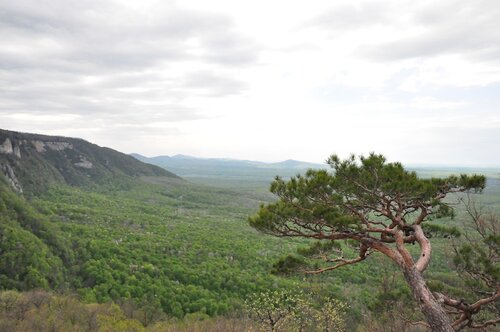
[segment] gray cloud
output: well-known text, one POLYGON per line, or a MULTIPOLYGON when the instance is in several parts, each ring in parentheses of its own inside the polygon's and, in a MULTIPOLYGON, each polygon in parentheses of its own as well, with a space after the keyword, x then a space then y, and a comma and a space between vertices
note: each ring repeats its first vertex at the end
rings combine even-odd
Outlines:
POLYGON ((183 86, 189 90, 194 89, 199 90, 203 95, 212 96, 218 96, 232 94, 237 94, 241 92, 246 88, 246 84, 238 80, 232 78, 218 77, 215 73, 206 71, 199 71, 201 72, 188 73, 183 80, 183 86))
POLYGON ((209 61, 215 63, 227 65, 239 65, 253 63, 257 62, 257 53, 252 50, 256 46, 251 40, 242 38, 236 38, 236 36, 231 36, 215 35, 203 41, 207 51, 207 52, 203 58, 209 61), (226 50, 223 52, 220 50, 226 50))
POLYGON ((391 6, 386 3, 378 1, 372 1, 374 2, 345 4, 332 8, 326 11, 322 14, 307 22, 307 26, 315 26, 328 29, 333 32, 343 32, 347 30, 353 30, 370 27, 378 24, 382 24, 394 19, 391 15, 391 6))
POLYGON ((258 47, 254 41, 235 32, 232 21, 224 16, 183 9, 170 2, 161 2, 154 10, 143 12, 122 6, 119 2, 54 0, 41 2, 20 0, 0 2, 0 115, 25 114, 39 115, 70 114, 83 117, 75 120, 87 121, 89 116, 100 119, 100 125, 119 118, 124 128, 129 121, 134 127, 137 123, 144 124, 153 121, 185 121, 203 118, 200 111, 188 105, 188 97, 194 95, 213 97, 241 93, 247 87, 244 83, 234 78, 241 67, 258 62, 258 47), (208 68, 195 71, 176 70, 179 65, 185 65, 191 62, 197 64, 197 68, 208 68), (225 69, 224 74, 213 69, 223 64, 225 69))
POLYGON ((360 54, 378 61, 387 61, 414 58, 432 57, 447 54, 459 54, 468 58, 498 61, 500 52, 500 7, 496 1, 483 0, 470 2, 456 1, 449 1, 438 3, 434 6, 428 6, 408 12, 407 23, 419 28, 421 32, 415 35, 376 45, 366 45, 360 49, 360 54))
POLYGON ((375 27, 383 27, 390 31, 398 32, 411 28, 404 38, 396 37, 391 41, 382 43, 370 44, 370 40, 362 40, 356 55, 378 61, 390 61, 403 59, 432 57, 447 54, 459 54, 474 60, 500 61, 500 6, 497 0, 483 0, 471 1, 445 0, 433 3, 409 1, 375 1, 338 5, 311 20, 307 21, 306 26, 320 28, 327 32, 333 37, 362 29, 371 29, 375 27))
POLYGON ((148 67, 157 63, 198 58, 202 60, 230 59, 229 63, 242 64, 254 63, 257 59, 257 53, 254 42, 237 35, 233 30, 232 22, 226 17, 189 11, 170 5, 156 9, 154 17, 148 17, 105 2, 84 2, 75 8, 73 2, 61 1, 49 1, 52 12, 36 1, 32 3, 25 1, 24 5, 0 4, 1 35, 5 44, 12 44, 11 50, 3 50, 0 54, 3 58, 3 65, 8 64, 12 67, 45 65, 55 70, 59 66, 66 71, 68 65, 84 66, 84 72, 93 67, 107 71, 113 68, 121 70, 148 67), (198 57, 191 55, 186 41, 191 38, 199 40, 203 50, 198 57), (41 51, 41 54, 24 54, 28 51, 41 51))

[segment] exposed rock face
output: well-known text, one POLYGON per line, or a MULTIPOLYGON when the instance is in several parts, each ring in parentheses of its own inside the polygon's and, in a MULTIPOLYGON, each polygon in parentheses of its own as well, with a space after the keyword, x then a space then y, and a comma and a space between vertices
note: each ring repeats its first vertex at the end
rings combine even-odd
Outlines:
POLYGON ((73 145, 71 143, 67 142, 45 142, 45 145, 50 149, 56 151, 61 151, 67 149, 72 149, 73 147, 73 145))
POLYGON ((15 146, 13 150, 13 152, 16 157, 21 158, 20 146, 19 148, 19 146, 15 146))
POLYGON ((17 132, 0 129, 0 175, 3 173, 13 189, 26 195, 35 195, 42 192, 51 186, 57 184, 64 184, 76 186, 84 186, 112 181, 125 177, 156 176, 177 177, 176 175, 158 167, 143 163, 132 157, 111 149, 98 146, 80 139, 65 137, 51 136, 17 132))
POLYGON ((0 147, 0 153, 5 154, 13 154, 13 148, 11 140, 8 138, 6 138, 6 139, 0 147))
POLYGON ((21 158, 21 153, 19 145, 14 145, 10 138, 6 138, 4 142, 0 146, 0 154, 14 155, 19 158, 21 158))
POLYGON ((80 156, 81 160, 78 162, 73 164, 77 167, 79 167, 87 169, 91 169, 93 166, 94 165, 83 156, 80 156))
POLYGON ((58 142, 46 141, 46 142, 38 140, 33 140, 35 141, 31 141, 37 152, 42 153, 46 151, 46 148, 56 151, 62 151, 66 149, 72 149, 73 147, 72 143, 66 142, 58 142))
POLYGON ((0 164, 0 169, 5 176, 7 180, 11 186, 15 191, 19 193, 23 193, 23 190, 20 183, 15 175, 14 171, 10 165, 6 164, 0 164))
POLYGON ((38 140, 31 142, 35 148, 37 152, 41 153, 46 151, 45 147, 45 143, 41 141, 36 141, 38 140))

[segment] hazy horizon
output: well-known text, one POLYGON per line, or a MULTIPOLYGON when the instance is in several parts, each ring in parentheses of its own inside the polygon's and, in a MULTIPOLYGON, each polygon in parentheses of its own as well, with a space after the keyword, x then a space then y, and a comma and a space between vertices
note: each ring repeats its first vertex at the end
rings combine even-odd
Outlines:
POLYGON ((456 0, 430 1, 316 1, 312 2, 260 1, 245 2, 218 0, 208 2, 196 0, 174 1, 135 0, 107 1, 88 0, 80 2, 8 0, 0 3, 0 127, 8 130, 77 137, 127 153, 138 153, 150 156, 183 154, 206 158, 223 158, 277 162, 289 159, 321 163, 334 152, 345 158, 350 154, 383 153, 389 160, 411 165, 500 168, 500 3, 492 0, 468 2, 456 0))
MULTIPOLYGON (((295 161, 314 164, 326 164, 326 160, 329 155, 321 161, 305 160, 291 158, 281 159, 269 159, 265 160, 253 159, 244 159, 228 156, 217 157, 213 156, 202 156, 186 154, 181 152, 169 154, 147 154, 136 151, 126 152, 110 146, 100 145, 102 147, 110 148, 120 152, 125 153, 130 155, 137 154, 143 157, 149 158, 162 157, 183 157, 199 159, 207 159, 227 160, 242 161, 262 163, 272 164, 273 163, 278 163, 288 161, 295 161)), ((414 168, 449 168, 481 169, 492 170, 500 169, 500 165, 480 166, 463 164, 429 163, 402 163, 405 167, 414 168)), ((50 136, 52 135, 38 132, 31 132, 21 131, 22 133, 46 135, 50 136)), ((55 136, 81 139, 82 137, 59 135, 53 135, 55 136)), ((374 151, 370 151, 369 153, 361 154, 354 154, 357 156, 363 155, 365 156, 374 151)), ((391 162, 402 162, 399 160, 388 160, 391 162)), ((20 131, 12 129, 4 129, 7 130, 20 132, 20 131)), ((97 144, 96 142, 90 141, 90 143, 97 144)))
MULTIPOLYGON (((173 158, 181 156, 183 157, 208 160, 211 159, 221 160, 253 162, 270 164, 274 163, 278 163, 288 161, 294 161, 315 164, 322 164, 326 165, 326 157, 324 161, 315 161, 305 160, 289 159, 271 160, 260 160, 240 159, 229 157, 203 157, 192 155, 188 155, 180 153, 169 155, 146 155, 137 152, 133 152, 129 155, 137 154, 143 157, 149 158, 162 157, 168 157, 173 158)), ((475 170, 483 169, 486 170, 495 170, 500 169, 500 165, 494 166, 474 166, 459 164, 417 164, 419 163, 411 164, 407 164, 403 163, 404 167, 415 168, 432 168, 441 169, 459 168, 475 170)))

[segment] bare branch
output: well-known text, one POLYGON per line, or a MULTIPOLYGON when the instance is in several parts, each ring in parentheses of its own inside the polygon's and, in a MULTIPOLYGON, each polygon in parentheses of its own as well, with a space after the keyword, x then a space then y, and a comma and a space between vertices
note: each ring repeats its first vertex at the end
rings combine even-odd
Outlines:
POLYGON ((487 326, 494 325, 500 322, 500 318, 493 319, 482 323, 474 323, 475 314, 476 314, 481 310, 483 306, 496 301, 500 300, 500 290, 497 290, 494 294, 489 297, 478 300, 474 304, 470 305, 464 302, 464 300, 457 300, 449 297, 440 293, 436 293, 434 294, 438 301, 443 304, 454 308, 458 311, 452 313, 461 315, 451 325, 458 331, 466 327, 482 328, 487 326))
POLYGON ((470 327, 475 328, 479 328, 477 329, 484 328, 490 326, 496 326, 496 324, 500 323, 500 318, 496 318, 496 319, 489 320, 482 323, 476 324, 471 324, 470 327))
POLYGON ((418 321, 414 322, 406 320, 405 319, 405 323, 406 325, 419 326, 423 326, 427 328, 430 328, 429 324, 425 323, 427 322, 422 321, 418 321))
POLYGON ((339 264, 316 270, 309 271, 305 271, 306 274, 319 274, 328 271, 336 269, 341 267, 344 266, 357 263, 366 259, 369 255, 373 253, 373 251, 368 251, 367 247, 361 244, 360 249, 360 256, 354 259, 345 259, 341 257, 334 259, 329 260, 329 262, 340 262, 339 264))

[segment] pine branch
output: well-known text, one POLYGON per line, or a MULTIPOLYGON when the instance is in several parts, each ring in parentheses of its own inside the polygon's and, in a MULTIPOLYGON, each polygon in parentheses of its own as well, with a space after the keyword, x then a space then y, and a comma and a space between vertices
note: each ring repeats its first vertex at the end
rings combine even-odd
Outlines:
POLYGON ((360 256, 354 259, 345 259, 341 257, 334 259, 330 259, 326 261, 331 262, 340 262, 339 264, 316 270, 309 271, 305 271, 306 274, 320 274, 324 272, 333 270, 339 268, 343 266, 354 264, 364 260, 371 254, 373 253, 373 251, 369 251, 367 250, 369 249, 362 245, 360 249, 360 256))

